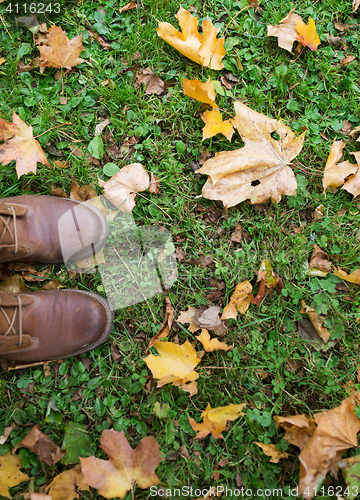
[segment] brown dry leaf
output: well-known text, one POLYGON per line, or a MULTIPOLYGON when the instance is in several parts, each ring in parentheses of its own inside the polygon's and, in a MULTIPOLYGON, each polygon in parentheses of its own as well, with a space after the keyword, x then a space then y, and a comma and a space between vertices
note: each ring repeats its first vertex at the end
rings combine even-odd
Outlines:
POLYGON ((5 143, 0 145, 0 162, 4 165, 9 164, 12 160, 16 160, 16 169, 18 178, 27 173, 31 172, 36 173, 37 162, 50 166, 45 154, 38 141, 34 139, 32 127, 28 125, 13 111, 13 122, 8 122, 0 118, 0 141, 5 141, 5 143))
POLYGON ((325 166, 323 179, 324 193, 329 186, 334 189, 345 183, 345 178, 352 174, 354 174, 358 169, 357 165, 351 164, 348 160, 338 164, 338 160, 342 157, 342 151, 345 145, 345 142, 341 140, 338 141, 334 140, 325 166))
POLYGON ((355 284, 360 285, 360 268, 354 271, 350 274, 348 274, 341 269, 342 268, 338 268, 332 273, 336 276, 344 280, 355 284))
POLYGON ((189 417, 189 422, 193 430, 197 432, 196 439, 202 439, 211 433, 214 438, 217 439, 223 438, 222 433, 226 427, 227 421, 233 421, 240 417, 245 415, 242 411, 246 404, 246 403, 238 405, 232 404, 222 407, 212 409, 209 403, 204 413, 203 411, 200 417, 203 417, 203 422, 199 424, 195 422, 195 420, 189 417))
POLYGON ((235 290, 231 297, 228 305, 224 309, 221 319, 223 320, 232 318, 235 319, 237 318, 237 313, 244 314, 247 310, 254 297, 251 292, 253 287, 249 281, 244 281, 236 286, 235 290))
POLYGON ((79 185, 74 176, 73 175, 70 190, 70 199, 77 200, 83 202, 89 200, 98 196, 96 189, 91 185, 87 185, 81 186, 79 185))
POLYGON ((349 24, 347 23, 341 23, 335 22, 334 25, 335 29, 339 31, 347 31, 349 28, 349 24))
POLYGON ((328 273, 332 271, 332 267, 329 259, 329 255, 321 249, 318 245, 314 244, 313 248, 313 252, 309 264, 309 268, 311 269, 307 274, 310 276, 316 276, 323 277, 327 275, 328 273))
POLYGON ((81 470, 81 466, 79 465, 72 469, 67 470, 56 476, 50 484, 46 488, 46 490, 52 500, 73 500, 74 498, 79 499, 79 491, 89 491, 89 486, 85 479, 84 475, 81 470))
POLYGON ((29 72, 38 67, 39 67, 40 62, 40 58, 39 57, 35 57, 37 58, 33 58, 28 64, 25 64, 21 61, 19 61, 17 71, 18 73, 25 72, 29 72))
POLYGON ((102 248, 101 250, 100 249, 96 254, 96 255, 88 257, 84 259, 78 260, 75 262, 77 267, 83 269, 89 269, 94 268, 99 265, 102 264, 106 264, 104 253, 102 248))
POLYGON ((133 163, 122 168, 106 182, 99 179, 99 185, 104 188, 104 196, 110 200, 121 212, 130 213, 135 206, 135 198, 137 193, 146 190, 149 186, 150 183, 149 176, 144 167, 139 163, 133 163))
POLYGON ((296 39, 298 35, 297 26, 297 22, 303 22, 300 16, 294 13, 296 7, 294 7, 288 15, 280 21, 279 25, 275 26, 267 25, 267 36, 274 36, 278 38, 278 46, 292 53, 293 44, 296 39))
POLYGON ((258 308, 266 293, 266 289, 276 289, 279 293, 284 286, 283 282, 279 276, 274 272, 271 263, 268 259, 264 259, 261 264, 260 268, 258 272, 257 282, 261 281, 260 282, 260 287, 256 297, 252 301, 258 308))
POLYGON ((45 291, 54 290, 65 287, 65 285, 63 285, 55 279, 54 278, 52 279, 38 290, 39 291, 45 291))
POLYGON ((341 65, 346 66, 351 62, 354 60, 355 60, 355 56, 350 55, 350 56, 342 58, 340 61, 341 65))
POLYGON ((13 455, 17 449, 23 447, 27 448, 38 455, 40 460, 46 463, 50 466, 54 465, 59 461, 60 461, 65 454, 50 438, 41 432, 38 425, 35 425, 26 436, 25 438, 16 445, 12 451, 13 455))
POLYGON ((145 90, 145 95, 160 94, 163 92, 165 87, 165 83, 158 76, 154 74, 150 67, 143 69, 139 69, 135 77, 135 86, 139 87, 143 84, 146 85, 145 90))
POLYGON ((167 22, 160 22, 157 31, 158 36, 160 37, 181 53, 193 61, 205 67, 209 67, 215 70, 220 70, 225 67, 221 61, 226 54, 224 47, 225 38, 216 38, 220 28, 214 28, 212 21, 208 18, 202 22, 202 35, 198 31, 198 18, 194 16, 188 11, 181 7, 176 16, 182 31, 180 32, 167 22))
POLYGON ((86 160, 95 165, 100 165, 100 161, 88 153, 87 153, 76 146, 70 145, 68 145, 68 147, 71 151, 73 155, 84 160, 86 160))
POLYGON ((124 6, 119 9, 120 14, 121 13, 123 12, 137 7, 137 3, 133 1, 131 1, 124 6))
POLYGON ((9 277, 0 283, 0 291, 8 293, 12 293, 29 292, 29 289, 24 285, 22 277, 18 274, 16 274, 9 277))
POLYGON ((319 220, 324 217, 324 205, 322 204, 315 208, 314 213, 314 221, 319 220))
POLYGON ((214 257, 211 255, 200 255, 200 257, 198 258, 190 258, 188 261, 188 263, 194 265, 198 265, 202 268, 205 269, 207 266, 212 264, 214 257))
POLYGON ((289 455, 285 452, 280 452, 282 451, 278 450, 274 444, 267 444, 258 442, 254 442, 254 445, 255 444, 261 448, 264 453, 265 454, 271 458, 270 462, 273 463, 279 463, 280 459, 284 458, 288 458, 289 455))
POLYGON ((28 481, 29 477, 25 474, 20 471, 20 468, 22 468, 22 462, 19 456, 12 456, 9 451, 5 454, 0 456, 0 495, 7 498, 11 498, 9 488, 17 485, 24 481, 28 481))
POLYGON ((58 160, 53 160, 52 163, 58 168, 68 168, 69 166, 69 162, 68 160, 64 161, 58 160))
POLYGON ((215 102, 216 94, 214 86, 209 76, 207 82, 203 83, 196 79, 192 80, 183 79, 182 83, 183 85, 183 93, 188 96, 197 100, 203 103, 208 104, 215 108, 217 107, 215 102))
POLYGON ((208 110, 201 114, 201 117, 205 124, 203 131, 203 140, 210 138, 220 133, 224 135, 229 141, 231 141, 234 131, 232 124, 232 120, 227 120, 223 121, 222 115, 217 107, 216 109, 208 110))
POLYGON ((57 188, 53 183, 51 186, 51 191, 50 195, 53 196, 63 198, 68 198, 68 196, 63 189, 59 188, 57 188))
POLYGON ((221 312, 221 308, 218 306, 212 306, 208 308, 205 306, 201 306, 197 311, 193 319, 193 322, 200 327, 214 332, 221 336, 225 334, 228 329, 227 325, 221 320, 219 316, 221 312))
POLYGON ((336 474, 338 464, 341 459, 344 450, 357 446, 357 434, 360 429, 360 421, 355 413, 355 395, 344 400, 340 406, 314 415, 314 419, 317 425, 316 430, 304 447, 299 456, 301 464, 300 469, 299 495, 303 495, 307 498, 312 498, 314 489, 325 476, 331 471, 336 474), (310 495, 304 495, 304 491, 310 491, 310 495))
POLYGON ((354 155, 357 162, 357 167, 358 167, 357 171, 354 175, 350 175, 348 179, 344 185, 343 185, 342 189, 344 189, 350 193, 355 197, 359 196, 360 194, 360 152, 354 152, 356 153, 351 153, 354 155))
POLYGON ((352 7, 352 11, 355 12, 356 12, 360 5, 360 0, 353 0, 352 7))
POLYGON ((182 311, 177 319, 177 321, 181 324, 190 324, 189 329, 188 327, 189 332, 193 333, 200 329, 200 327, 194 323, 193 319, 197 311, 197 309, 196 308, 192 306, 188 306, 188 307, 187 311, 182 311))
POLYGON ((149 192, 153 194, 157 194, 160 188, 160 181, 158 177, 152 172, 151 173, 150 177, 149 192))
POLYGON ((219 350, 229 351, 228 350, 233 348, 233 346, 229 346, 225 343, 224 342, 220 342, 217 338, 211 339, 208 330, 204 329, 202 329, 200 335, 195 337, 195 338, 199 340, 203 346, 206 352, 211 352, 219 350))
POLYGON ((225 207, 234 206, 247 199, 256 204, 264 202, 271 199, 277 203, 280 201, 282 194, 295 195, 297 186, 295 175, 288 165, 291 161, 301 151, 305 136, 305 131, 298 137, 281 121, 270 118, 253 110, 238 100, 235 104, 236 115, 232 122, 244 141, 245 147, 237 150, 217 153, 214 158, 209 159, 197 173, 206 174, 210 177, 204 185, 202 193, 205 198, 223 201, 225 207), (280 136, 279 140, 272 137, 275 132, 280 136))
POLYGON ((161 461, 159 453, 159 446, 153 436, 143 438, 135 449, 131 448, 125 436, 124 432, 118 432, 114 430, 104 430, 100 440, 102 449, 108 456, 110 460, 102 460, 92 456, 87 458, 80 458, 82 471, 88 484, 97 489, 99 494, 106 498, 124 497, 128 491, 132 489, 135 484, 143 490, 159 483, 160 481, 154 471, 161 461))
POLYGON ((296 20, 297 40, 305 47, 309 47, 313 51, 317 50, 317 48, 320 43, 320 39, 316 31, 316 26, 314 21, 311 17, 306 25, 302 20, 296 20))
POLYGON ((300 312, 303 314, 307 314, 311 322, 321 338, 326 344, 330 338, 330 333, 323 325, 325 318, 321 317, 315 310, 309 306, 302 300, 302 307, 300 312))
POLYGON ((81 34, 71 40, 68 39, 65 32, 60 27, 52 26, 47 35, 47 46, 43 45, 39 46, 40 56, 40 67, 45 68, 45 67, 64 68, 70 69, 74 66, 81 64, 85 60, 79 58, 79 54, 84 50, 82 43, 82 36, 81 34))
POLYGON ((164 319, 159 331, 150 341, 147 349, 149 349, 153 346, 159 341, 163 338, 168 337, 172 326, 174 315, 174 311, 170 301, 169 297, 164 298, 166 302, 166 306, 164 319))
POLYGON ((11 426, 5 428, 4 430, 4 434, 0 436, 0 445, 3 445, 7 440, 10 434, 15 426, 15 425, 14 421, 11 426))
POLYGON ((111 48, 111 45, 104 37, 100 35, 96 32, 91 30, 88 30, 88 32, 92 39, 97 41, 103 49, 108 50, 112 49, 111 48))
POLYGON ((296 415, 283 417, 277 416, 273 416, 277 427, 280 425, 285 429, 286 433, 284 437, 289 443, 296 446, 301 450, 303 449, 310 438, 314 434, 316 427, 315 422, 312 418, 304 414, 300 415, 296 415))
POLYGON ((151 371, 154 378, 158 379, 157 387, 161 387, 166 384, 172 383, 177 386, 193 395, 197 393, 197 385, 196 381, 200 375, 193 370, 201 360, 198 354, 187 340, 184 344, 179 345, 169 342, 159 342, 154 345, 160 356, 155 356, 151 354, 147 357, 144 360, 151 371))

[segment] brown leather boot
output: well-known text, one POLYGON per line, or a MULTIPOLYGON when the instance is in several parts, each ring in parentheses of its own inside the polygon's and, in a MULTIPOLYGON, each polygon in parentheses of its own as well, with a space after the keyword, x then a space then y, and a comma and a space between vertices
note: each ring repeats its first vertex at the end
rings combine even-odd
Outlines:
POLYGON ((65 358, 83 353, 97 347, 107 340, 113 326, 113 314, 107 301, 99 295, 87 291, 73 290, 58 290, 54 291, 33 292, 16 294, 0 292, 0 358, 28 363, 65 358))
POLYGON ((60 263, 64 261, 61 245, 66 246, 67 251, 66 260, 72 262, 89 257, 98 252, 105 244, 108 231, 106 220, 103 214, 95 207, 87 203, 83 203, 73 200, 49 196, 37 195, 23 195, 9 198, 0 198, 0 263, 12 261, 34 261, 44 263, 60 263))

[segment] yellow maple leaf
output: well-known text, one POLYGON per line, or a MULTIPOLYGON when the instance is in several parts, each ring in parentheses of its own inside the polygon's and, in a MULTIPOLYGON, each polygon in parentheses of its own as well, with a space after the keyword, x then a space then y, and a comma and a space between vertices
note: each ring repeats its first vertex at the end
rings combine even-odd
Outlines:
POLYGON ((231 318, 236 319, 238 311, 243 315, 247 310, 250 304, 254 297, 251 292, 253 287, 249 281, 244 281, 236 286, 235 290, 230 299, 229 304, 225 307, 221 318, 222 320, 231 318))
POLYGON ((316 31, 316 26, 314 21, 311 17, 306 25, 302 20, 296 20, 297 39, 301 44, 308 47, 313 51, 317 50, 318 45, 321 43, 318 35, 316 31))
POLYGON ((249 198, 252 203, 262 203, 271 198, 276 204, 280 201, 282 194, 295 195, 297 186, 295 175, 288 165, 291 161, 301 151, 305 136, 305 132, 297 136, 280 120, 273 119, 253 110, 238 100, 235 104, 236 115, 232 122, 240 134, 245 144, 243 148, 232 151, 225 151, 216 154, 214 158, 208 159, 198 173, 210 175, 201 192, 205 198, 216 200, 221 200, 226 207, 231 207, 249 198), (278 134, 278 138, 274 138, 273 134, 278 134))
POLYGON ((91 456, 87 458, 80 458, 82 471, 86 482, 91 486, 97 489, 99 494, 106 498, 112 498, 116 497, 123 498, 130 489, 131 491, 135 484, 143 490, 159 483, 160 481, 154 471, 161 461, 159 453, 159 446, 154 437, 151 436, 143 438, 135 449, 131 448, 123 432, 118 432, 114 430, 104 430, 100 439, 101 447, 108 456, 110 460, 104 460, 91 456))
POLYGON ((347 161, 342 162, 338 164, 338 160, 342 157, 342 151, 345 145, 345 142, 341 140, 338 141, 334 140, 325 166, 323 179, 324 193, 329 186, 333 189, 337 188, 345 182, 345 178, 354 173, 358 171, 358 166, 347 161))
POLYGON ((201 117, 205 124, 205 126, 203 129, 203 140, 212 137, 217 134, 221 133, 230 141, 231 141, 234 131, 232 124, 232 120, 227 120, 223 121, 222 115, 217 107, 216 109, 208 110, 202 113, 201 117))
POLYGON ((74 66, 81 64, 84 60, 78 57, 81 52, 84 48, 82 44, 82 34, 70 40, 67 37, 65 32, 60 27, 52 26, 47 35, 47 45, 43 45, 39 46, 40 56, 40 68, 50 67, 57 68, 65 68, 70 69, 74 66))
POLYGON ((218 350, 222 350, 227 351, 232 348, 232 347, 223 342, 220 342, 217 338, 211 339, 208 330, 204 329, 202 329, 200 335, 195 337, 202 343, 202 344, 206 352, 212 352, 218 350))
POLYGON ((245 403, 238 405, 231 404, 223 407, 219 407, 212 409, 209 403, 204 412, 200 416, 204 418, 202 423, 196 423, 195 420, 189 417, 189 422, 193 430, 197 432, 196 438, 201 439, 211 433, 214 438, 217 439, 223 438, 222 433, 226 427, 227 421, 233 421, 243 415, 242 410, 247 403, 245 403))
POLYGON ((216 38, 220 28, 215 28, 211 20, 207 19, 202 22, 202 35, 198 31, 198 18, 194 16, 188 11, 184 9, 181 6, 176 16, 182 31, 181 32, 174 28, 170 23, 160 21, 157 30, 158 37, 160 37, 181 53, 193 61, 205 67, 209 67, 215 70, 222 70, 224 66, 221 60, 226 54, 224 47, 224 38, 216 38))
POLYGON ((9 164, 12 160, 16 160, 16 169, 18 178, 27 173, 31 172, 36 173, 37 162, 44 164, 49 166, 46 156, 39 143, 33 136, 32 127, 27 125, 14 111, 13 116, 13 122, 8 122, 0 118, 0 140, 6 142, 0 145, 0 162, 4 165, 9 164))
POLYGON ((216 108, 215 100, 216 96, 215 88, 209 76, 207 82, 203 83, 196 79, 192 80, 183 79, 183 90, 184 94, 199 101, 203 103, 210 104, 214 108, 216 108))
POLYGON ((29 477, 25 474, 20 471, 20 468, 22 468, 22 462, 19 456, 12 456, 9 451, 5 454, 0 456, 0 495, 1 495, 7 498, 11 498, 9 491, 9 487, 17 486, 19 484, 24 481, 28 481, 29 477))
POLYGON ((193 370, 201 360, 198 354, 187 340, 184 344, 179 345, 169 342, 157 342, 154 346, 160 355, 155 357, 152 353, 147 357, 144 360, 155 378, 158 379, 157 386, 161 387, 166 384, 172 383, 177 386, 193 395, 197 393, 197 385, 196 381, 200 375, 193 370))
POLYGON ((261 448, 264 453, 265 454, 271 458, 270 462, 274 463, 278 463, 279 462, 281 458, 286 458, 289 456, 286 452, 282 452, 276 448, 277 447, 273 444, 267 444, 259 442, 254 442, 254 445, 255 444, 261 448))
POLYGON ((47 492, 52 500, 73 500, 74 498, 79 499, 79 495, 78 491, 89 491, 89 486, 85 479, 84 475, 80 469, 80 464, 74 468, 63 472, 56 476, 53 480, 47 487, 47 492))

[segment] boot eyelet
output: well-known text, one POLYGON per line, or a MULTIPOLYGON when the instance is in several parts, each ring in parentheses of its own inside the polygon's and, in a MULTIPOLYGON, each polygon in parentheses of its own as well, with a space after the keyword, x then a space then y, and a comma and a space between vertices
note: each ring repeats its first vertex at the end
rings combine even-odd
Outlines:
POLYGON ((16 341, 15 346, 19 346, 19 342, 17 342, 16 341))

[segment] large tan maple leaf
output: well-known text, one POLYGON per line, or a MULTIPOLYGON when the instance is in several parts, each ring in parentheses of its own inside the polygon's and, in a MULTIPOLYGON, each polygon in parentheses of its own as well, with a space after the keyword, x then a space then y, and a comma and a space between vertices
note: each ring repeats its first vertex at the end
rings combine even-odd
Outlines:
POLYGON ((277 203, 280 201, 282 194, 295 195, 297 187, 296 179, 292 170, 288 165, 299 153, 302 148, 306 131, 297 137, 281 120, 274 119, 253 110, 238 100, 235 104, 236 115, 232 122, 234 126, 238 131, 245 144, 243 148, 233 151, 226 151, 218 153, 212 158, 206 161, 198 173, 209 175, 210 179, 205 183, 202 193, 205 198, 222 201, 226 207, 234 206, 249 198, 252 204, 262 203, 269 199, 277 203))
POLYGON ((59 27, 53 26, 47 35, 47 39, 48 45, 39 46, 40 54, 40 67, 66 68, 70 69, 75 66, 80 64, 85 61, 78 56, 84 48, 82 44, 82 34, 70 40, 67 37, 65 32, 59 27))
POLYGON ((8 122, 0 118, 0 140, 5 141, 4 144, 0 144, 0 162, 4 165, 9 164, 12 160, 16 160, 16 170, 19 178, 23 175, 30 172, 36 173, 37 162, 44 164, 49 166, 46 156, 39 143, 33 136, 32 127, 27 125, 14 111, 13 116, 13 122, 8 122))

